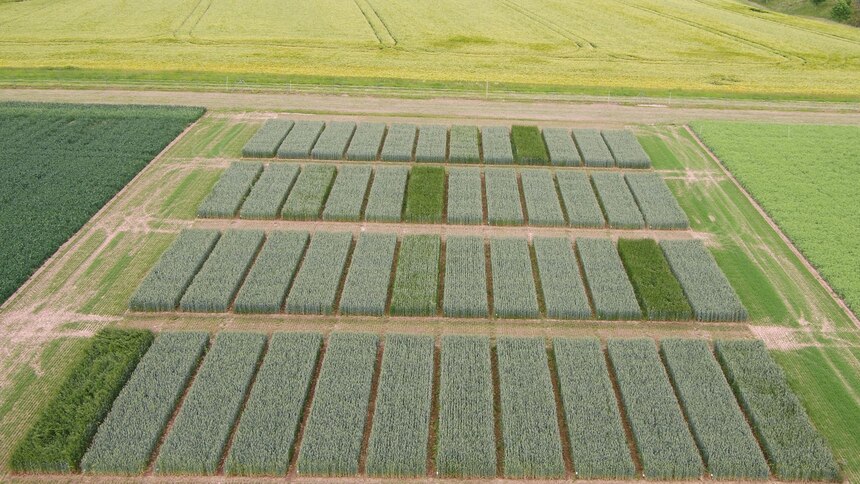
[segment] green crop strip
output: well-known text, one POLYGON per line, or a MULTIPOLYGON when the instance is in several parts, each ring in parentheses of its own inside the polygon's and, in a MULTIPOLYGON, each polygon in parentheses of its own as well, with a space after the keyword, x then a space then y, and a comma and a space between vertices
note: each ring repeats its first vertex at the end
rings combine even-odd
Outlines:
POLYGON ((444 206, 446 172, 444 168, 440 167, 417 166, 412 168, 407 186, 405 208, 403 219, 408 222, 438 223, 442 221, 444 206))
POLYGON ((652 320, 689 320, 692 316, 692 311, 680 284, 673 274, 659 246, 653 239, 619 239, 617 248, 645 317, 652 320))
POLYGON ((511 127, 511 138, 513 146, 514 157, 517 164, 542 165, 550 164, 549 156, 541 132, 537 126, 515 126, 511 127))
POLYGON ((393 285, 393 291, 390 310, 393 315, 431 315, 436 313, 438 297, 438 286, 441 243, 439 235, 407 235, 402 238, 395 277, 393 285))

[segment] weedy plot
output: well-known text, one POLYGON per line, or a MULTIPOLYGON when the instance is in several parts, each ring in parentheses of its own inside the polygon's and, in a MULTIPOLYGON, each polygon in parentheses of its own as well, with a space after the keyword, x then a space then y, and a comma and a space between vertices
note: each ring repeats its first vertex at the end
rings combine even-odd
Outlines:
POLYGON ((703 321, 742 321, 747 319, 747 312, 727 279, 711 255, 699 240, 664 240, 659 243, 672 271, 680 283, 697 319, 703 321))
POLYGON ((605 227, 604 217, 593 189, 586 173, 571 171, 558 171, 556 175, 559 189, 565 208, 569 224, 574 227, 605 227))
POLYGON ((178 332, 158 335, 113 403, 110 412, 100 426, 81 463, 81 470, 86 473, 106 473, 130 475, 139 474, 146 470, 153 452, 192 374, 205 350, 209 337, 207 333, 178 332))
POLYGON ((719 365, 705 341, 693 340, 669 339, 661 341, 661 351, 669 374, 692 431, 710 474, 719 479, 768 479, 769 469, 766 461, 719 365))
POLYGON ((377 352, 378 337, 373 334, 334 333, 330 336, 298 456, 297 468, 299 475, 352 475, 357 474, 377 352))
POLYGON ((392 315, 405 315, 414 316, 435 314, 437 309, 439 268, 441 243, 439 235, 407 235, 402 237, 394 283, 390 310, 392 315))
POLYGON ((343 158, 348 145, 356 129, 356 124, 352 122, 330 122, 326 124, 324 131, 319 136, 311 152, 311 157, 315 159, 332 160, 340 160, 343 158))
POLYGON ((238 293, 234 306, 235 311, 239 313, 276 313, 280 311, 295 274, 306 248, 309 237, 308 232, 289 232, 273 231, 268 234, 267 239, 245 281, 238 293))
POLYGON ((619 239, 617 248, 645 317, 651 320, 689 320, 692 316, 692 311, 680 284, 674 276, 658 244, 653 239, 619 239))
POLYGON ((365 210, 365 219, 369 221, 392 222, 399 222, 402 216, 403 206, 409 169, 405 167, 376 167, 373 180, 365 210))
POLYGON ((497 348, 501 413, 501 423, 504 448, 504 473, 507 478, 563 477, 565 473, 554 395, 543 338, 520 338, 500 337, 497 341, 497 348))
POLYGON ((372 172, 371 167, 367 166, 340 166, 337 176, 332 187, 322 214, 323 220, 356 221, 360 219, 362 208, 372 172))
POLYGON ((252 157, 271 158, 275 156, 278 148, 294 125, 294 121, 281 119, 273 119, 266 122, 251 138, 244 146, 242 152, 244 157, 252 157))
POLYGON ((323 337, 316 333, 276 333, 272 337, 264 360, 260 368, 246 405, 238 424, 233 442, 224 464, 225 473, 232 475, 285 475, 296 444, 295 439, 307 400, 323 337))
POLYGON ((549 163, 549 156, 541 132, 537 126, 513 126, 511 129, 511 138, 513 146, 514 158, 518 164, 544 165, 549 163))
POLYGON ((650 339, 636 339, 624 340, 610 339, 607 346, 608 352, 639 455, 642 462, 644 477, 651 479, 691 479, 700 477, 703 472, 703 465, 695 442, 688 428, 664 368, 660 361, 654 341, 650 339))
POLYGON ((288 313, 311 314, 333 314, 335 301, 352 242, 352 234, 347 232, 316 232, 312 238, 303 262, 286 300, 286 309, 288 313))
POLYGON ((548 170, 536 169, 534 170, 526 170, 521 173, 521 180, 529 225, 546 226, 561 226, 566 224, 559 201, 552 172, 548 170))
POLYGON ((442 337, 440 364, 438 434, 436 461, 438 474, 448 477, 494 477, 496 473, 496 441, 494 431, 493 385, 489 339, 485 337, 447 335, 442 337))
POLYGON ((775 475, 783 480, 822 480, 835 481, 839 479, 839 468, 830 449, 825 441, 812 425, 801 403, 789 387, 782 370, 772 359, 763 343, 758 340, 726 340, 715 342, 716 353, 727 378, 750 421, 775 475))
POLYGON ((452 224, 481 224, 483 220, 483 202, 481 172, 479 167, 451 167, 448 172, 448 184, 447 223, 452 224))
POLYGON ((486 284, 486 264, 484 238, 477 236, 449 236, 446 240, 446 250, 443 308, 445 316, 460 317, 486 317, 488 313, 487 289, 486 284))
POLYGON ((611 240, 607 239, 599 239, 579 238, 576 243, 584 271, 585 279, 591 294, 597 316, 602 319, 639 319, 642 315, 632 286, 625 271, 621 260, 611 240))
POLYGON ((539 311, 531 258, 527 240, 523 238, 492 238, 490 242, 493 294, 494 306, 493 310, 495 317, 514 318, 535 318, 539 316, 539 311))
POLYGON ((358 123, 346 153, 347 159, 361 161, 373 161, 377 159, 386 129, 386 125, 382 123, 358 123))
POLYGON ((451 127, 449 153, 449 161, 452 163, 480 163, 479 134, 478 128, 474 126, 462 126, 456 125, 451 127))
POLYGON ((222 236, 180 301, 179 308, 184 311, 207 312, 222 312, 228 309, 255 257, 264 239, 264 232, 259 230, 227 230, 222 236))
POLYGON ((339 310, 340 314, 358 314, 381 315, 385 312, 397 239, 396 233, 363 233, 356 244, 340 300, 339 310))
POLYGON ((182 296, 209 255, 219 238, 220 232, 213 230, 194 230, 184 229, 159 260, 137 289, 129 303, 131 309, 142 311, 163 311, 174 310, 178 305, 182 296))
POLYGON ((13 451, 9 463, 10 469, 20 472, 38 472, 47 473, 75 471, 79 469, 79 463, 104 416, 108 413, 114 400, 153 340, 151 331, 134 330, 102 329, 92 338, 80 359, 72 366, 66 379, 39 415, 36 421, 13 451))
POLYGON ((407 187, 403 220, 409 222, 436 223, 441 222, 443 217, 445 193, 445 180, 446 176, 445 169, 441 167, 425 166, 417 166, 411 169, 407 187))
POLYGON ((648 227, 658 229, 684 229, 689 227, 689 222, 685 214, 659 174, 655 173, 626 173, 624 177, 648 227))
POLYGON ((277 152, 278 158, 300 159, 309 158, 312 149, 323 129, 324 125, 323 121, 297 121, 284 139, 277 152))
POLYGON ((298 175, 300 166, 296 164, 286 163, 273 164, 267 166, 251 190, 241 207, 239 214, 240 218, 253 219, 274 219, 278 217, 289 193, 298 175))
POLYGON ((551 163, 558 166, 579 166, 581 162, 580 156, 575 145, 572 137, 570 131, 564 128, 543 128, 543 137, 547 147, 551 163))
POLYGON ((637 204, 621 174, 609 172, 594 172, 592 176, 592 181, 605 213, 609 226, 613 228, 619 228, 634 229, 643 228, 645 224, 637 204))
POLYGON ((318 219, 332 184, 336 171, 335 167, 330 165, 309 164, 303 167, 296 181, 287 198, 282 211, 282 216, 287 219, 306 220, 314 220, 318 219))
POLYGON ((511 137, 507 127, 499 126, 493 126, 491 127, 485 127, 481 128, 481 136, 483 152, 483 158, 485 163, 505 164, 513 164, 514 158, 511 137))
POLYGON ((523 211, 516 171, 512 169, 486 169, 485 174, 485 186, 486 192, 488 221, 490 225, 520 225, 524 223, 523 211))
POLYGON ((618 167, 625 168, 648 168, 652 165, 650 158, 641 145, 633 133, 627 130, 603 130, 601 134, 614 158, 618 167))
POLYGON ((368 475, 385 476, 422 476, 426 474, 428 442, 431 406, 435 342, 432 336, 418 335, 393 335, 386 336, 381 366, 373 422, 368 444, 366 466, 368 475))
POLYGON ((412 161, 417 129, 416 125, 408 124, 392 124, 388 130, 382 150, 381 155, 381 159, 385 161, 412 161))
POLYGON ((155 463, 155 472, 161 474, 198 474, 213 475, 216 471, 234 423, 238 416, 266 341, 264 334, 222 332, 217 336, 200 369, 180 409, 166 438, 155 463))
POLYGON ((253 163, 235 162, 224 172, 212 190, 198 208, 198 216, 211 218, 218 217, 234 217, 263 169, 262 163, 253 163))
POLYGON ((446 159, 448 146, 448 127, 440 125, 421 125, 419 129, 418 137, 415 154, 415 161, 420 162, 430 162, 443 163, 446 159))
POLYGON ((592 167, 612 167, 614 164, 614 159, 599 131, 592 129, 575 129, 571 132, 582 156, 585 166, 592 167))
POLYGON ((611 479, 634 478, 635 468, 628 445, 614 391, 600 342, 597 338, 580 339, 574 340, 557 338, 552 341, 558 376, 559 390, 569 437, 571 455, 577 478, 606 478, 611 479))
POLYGON ((562 237, 557 238, 535 237, 533 243, 546 311, 547 317, 565 319, 583 319, 590 318, 592 314, 578 264, 569 239, 562 237))

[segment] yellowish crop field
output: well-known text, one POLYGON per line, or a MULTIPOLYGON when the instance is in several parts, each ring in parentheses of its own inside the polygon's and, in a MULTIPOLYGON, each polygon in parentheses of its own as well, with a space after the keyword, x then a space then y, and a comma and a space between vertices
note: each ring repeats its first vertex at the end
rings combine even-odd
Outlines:
POLYGON ((147 2, 123 2, 116 0, 29 0, 0 4, 0 62, 2 82, 76 77, 110 82, 145 73, 150 80, 253 79, 261 82, 372 83, 417 86, 427 82, 442 87, 465 82, 488 82, 508 86, 520 84, 544 91, 680 93, 837 99, 854 99, 860 91, 860 31, 849 26, 769 12, 732 0, 628 0, 597 2, 582 0, 441 0, 416 2, 408 0, 154 0, 147 2))

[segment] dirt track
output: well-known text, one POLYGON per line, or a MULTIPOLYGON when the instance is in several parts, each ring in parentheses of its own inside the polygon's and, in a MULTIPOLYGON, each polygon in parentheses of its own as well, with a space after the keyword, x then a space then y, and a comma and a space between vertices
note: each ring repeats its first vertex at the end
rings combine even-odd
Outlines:
POLYGON ((756 102, 752 101, 699 102, 687 100, 629 105, 624 98, 615 101, 597 102, 590 98, 586 101, 508 101, 440 98, 430 99, 413 99, 307 94, 284 94, 110 90, 0 89, 0 101, 29 101, 95 103, 138 103, 199 105, 214 110, 284 111, 327 114, 328 120, 340 115, 394 116, 419 119, 450 120, 476 119, 488 124, 527 121, 549 124, 579 125, 595 127, 631 124, 682 124, 698 119, 712 119, 831 124, 860 124, 860 105, 848 104, 756 102))

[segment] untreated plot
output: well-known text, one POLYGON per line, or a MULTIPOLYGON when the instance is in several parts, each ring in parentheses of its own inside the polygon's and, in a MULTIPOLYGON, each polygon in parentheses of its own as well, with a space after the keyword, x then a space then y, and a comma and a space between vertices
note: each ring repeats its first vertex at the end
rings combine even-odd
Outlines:
POLYGON ((483 220, 483 203, 482 182, 480 168, 474 167, 451 167, 448 172, 447 217, 447 224, 481 224, 483 220))
POLYGON ((499 385, 501 409, 501 423, 504 452, 504 472, 506 477, 518 478, 563 477, 565 473, 553 388, 548 365, 545 344, 543 338, 516 338, 502 337, 497 340, 496 348, 498 360, 499 385))
POLYGON ((295 274, 306 248, 309 237, 308 232, 285 232, 275 231, 268 234, 267 239, 236 298, 234 306, 235 311, 241 313, 276 313, 280 311, 295 274))
POLYGON ((206 348, 209 338, 206 332, 161 333, 152 344, 113 403, 110 412, 100 426, 81 463, 81 470, 86 473, 135 475, 145 471, 150 461, 151 456, 190 378, 206 348))
POLYGON ((344 156, 346 150, 356 128, 355 122, 328 122, 324 130, 316 141, 310 154, 312 158, 316 159, 331 160, 341 160, 344 156))
POLYGON ((562 128, 543 128, 543 137, 546 144, 551 163, 558 166, 579 166, 581 163, 581 159, 569 130, 562 128))
POLYGON ((372 161, 378 158, 380 149, 386 130, 386 125, 382 123, 358 123, 346 153, 347 159, 361 161, 372 161))
POLYGON ((773 360, 762 342, 757 340, 727 340, 717 342, 715 346, 716 353, 727 378, 750 421, 774 473, 778 478, 786 480, 823 480, 834 481, 839 479, 839 469, 832 452, 825 441, 812 425, 801 403, 789 387, 782 370, 773 360))
POLYGON ((337 175, 326 202, 322 215, 322 220, 351 221, 360 220, 362 208, 372 173, 371 166, 340 166, 337 175))
POLYGON ((408 222, 437 223, 442 222, 445 200, 445 186, 446 174, 444 168, 431 166, 417 166, 411 169, 406 192, 406 198, 403 219, 408 222))
POLYGON ((114 400, 153 340, 152 332, 142 330, 127 330, 105 329, 97 333, 88 344, 82 356, 71 368, 66 379, 41 412, 33 425, 13 450, 8 466, 14 471, 49 473, 79 471, 79 463, 96 431, 99 424, 108 412, 114 400))
POLYGON ((417 127, 411 124, 394 124, 389 127, 381 153, 381 159, 385 161, 411 161, 413 156, 417 127))
POLYGON ((271 338, 267 352, 249 396, 237 428, 233 442, 224 464, 225 473, 233 475, 284 475, 287 471, 296 443, 295 439, 307 400, 323 337, 315 333, 276 333, 271 338))
POLYGON ((623 168, 648 168, 652 165, 650 158, 641 145, 633 133, 627 130, 603 130, 601 134, 614 158, 617 166, 623 168))
POLYGON ((367 474, 377 476, 421 476, 427 473, 427 455, 431 408, 434 354, 435 347, 433 337, 423 335, 394 335, 386 337, 382 359, 372 427, 368 442, 366 468, 367 474))
POLYGON ((401 220, 409 170, 407 167, 376 167, 372 184, 368 198, 364 216, 367 221, 390 222, 397 222, 401 220))
POLYGON ((566 224, 559 201, 552 172, 548 170, 524 170, 521 174, 521 180, 529 225, 546 226, 560 226, 566 224))
POLYGON ((224 173, 198 209, 198 217, 234 217, 251 190, 253 185, 263 170, 262 163, 246 163, 238 162, 232 164, 224 173))
POLYGON ((539 312, 530 252, 527 239, 521 238, 491 238, 490 243, 490 249, 492 270, 493 312, 496 317, 511 318, 539 318, 539 312))
POLYGON ((445 162, 448 148, 448 127, 440 125, 424 125, 419 128, 415 154, 415 162, 433 162, 440 163, 445 162))
POLYGON ((392 268, 397 240, 396 234, 390 233, 364 233, 359 238, 353 253, 350 266, 345 281, 340 301, 339 310, 340 314, 354 314, 383 315, 385 312, 391 278, 392 268))
POLYGON ((639 209, 622 175, 618 173, 602 172, 596 172, 591 175, 593 183, 610 227, 632 229, 643 228, 645 224, 639 209))
POLYGON ((593 338, 576 340, 556 338, 552 341, 558 379, 559 391, 569 438, 571 456, 578 478, 632 479, 635 474, 635 468, 624 430, 618 404, 599 339, 593 338))
POLYGON ((626 173, 624 177, 648 227, 656 229, 684 229, 689 227, 689 221, 673 195, 666 185, 661 176, 656 173, 626 173))
POLYGON ((661 341, 661 352, 678 397, 709 472, 714 477, 722 479, 768 479, 769 468, 763 455, 721 369, 706 342, 701 340, 670 339, 661 341))
POLYGON ((489 225, 520 225, 524 223, 523 211, 516 171, 512 169, 486 169, 485 178, 487 213, 489 225))
POLYGON ((487 288, 486 281, 486 263, 484 239, 478 236, 449 236, 446 241, 445 275, 444 286, 443 309, 445 315, 453 317, 486 317, 488 313, 487 288))
POLYGON ((263 334, 223 332, 217 336, 198 373, 161 448, 154 469, 157 474, 199 474, 210 475, 216 472, 235 421, 239 414, 265 344, 266 338, 263 334))
POLYGON ((415 316, 436 314, 438 298, 438 287, 441 241, 439 235, 407 235, 402 238, 393 286, 391 304, 391 314, 415 316))
POLYGON ((205 312, 223 312, 229 308, 265 237, 263 231, 240 230, 227 230, 221 237, 180 301, 179 308, 184 311, 205 312))
POLYGON ((597 316, 601 319, 637 319, 641 317, 641 313, 634 290, 625 271, 621 260, 612 241, 608 239, 597 239, 581 238, 576 241, 577 248, 582 264, 586 282, 590 291, 597 316))
POLYGON ((692 318, 692 311, 679 282, 674 276, 659 246, 653 239, 619 239, 617 247, 618 251, 645 317, 652 320, 687 320, 692 318))
POLYGON ((512 147, 510 133, 506 127, 498 126, 486 127, 481 128, 481 134, 483 157, 484 163, 505 164, 512 164, 514 161, 513 149, 512 147))
POLYGON ((493 382, 489 338, 477 336, 449 336, 442 336, 440 364, 438 434, 436 461, 437 472, 443 477, 494 477, 496 473, 496 442, 494 428, 493 382))
POLYGON ((616 340, 608 340, 607 350, 616 378, 622 401, 625 407, 645 477, 652 479, 698 479, 703 473, 703 465, 695 442, 688 428, 665 370, 662 365, 654 341, 649 339, 616 340))
POLYGON ((282 216, 287 219, 306 220, 314 220, 318 219, 330 189, 336 173, 335 167, 330 165, 310 164, 303 167, 285 202, 282 212, 282 216))
POLYGON ((592 129, 573 129, 572 134, 586 167, 611 167, 615 164, 612 155, 599 131, 592 129))
POLYGON ((132 310, 160 311, 174 310, 178 305, 183 295, 220 237, 220 232, 213 230, 183 230, 173 243, 162 256, 137 289, 130 301, 129 305, 132 310))
POLYGON ((672 271, 680 283, 697 319, 703 321, 742 321, 748 318, 747 312, 734 290, 714 259, 701 242, 697 240, 664 240, 659 243, 672 271))
POLYGON ((278 158, 302 159, 309 158, 312 149, 324 127, 323 121, 309 121, 297 121, 284 139, 277 152, 278 158))
POLYGON ((288 313, 311 314, 330 314, 334 312, 335 300, 352 242, 352 234, 347 232, 318 232, 313 237, 286 301, 286 309, 288 313))
POLYGON ((558 186, 566 212, 569 225, 576 227, 605 227, 605 220, 598 201, 587 174, 573 171, 558 171, 556 175, 558 186))
POLYGON ((479 146, 479 132, 477 127, 473 126, 462 126, 456 125, 451 127, 449 151, 449 161, 452 163, 480 163, 481 161, 479 146))
POLYGON ((534 126, 518 126, 516 125, 511 128, 511 139, 513 146, 513 150, 514 158, 518 164, 541 165, 549 164, 549 156, 542 136, 538 127, 534 126))
POLYGON ((593 317, 576 258, 569 239, 561 237, 557 238, 535 237, 533 243, 546 313, 547 318, 574 319, 583 319, 593 317))
POLYGON ((268 165, 253 186, 241 207, 239 214, 240 218, 253 219, 274 219, 278 217, 289 193, 299 173, 300 165, 288 163, 274 163, 268 165))
POLYGON ((266 122, 250 139, 244 146, 242 152, 243 156, 250 157, 271 158, 275 156, 278 148, 294 125, 294 121, 281 119, 273 119, 266 122))
POLYGON ((370 334, 335 333, 330 336, 300 448, 296 471, 301 475, 353 475, 358 473, 359 460, 371 391, 372 381, 377 354, 378 336, 370 334))

